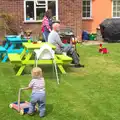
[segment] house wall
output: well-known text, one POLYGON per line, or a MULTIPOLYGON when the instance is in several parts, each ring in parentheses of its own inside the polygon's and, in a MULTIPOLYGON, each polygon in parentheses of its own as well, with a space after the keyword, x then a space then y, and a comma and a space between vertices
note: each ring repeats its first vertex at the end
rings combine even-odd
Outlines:
POLYGON ((39 28, 37 28, 41 25, 39 24, 34 24, 36 23, 32 24, 28 24, 26 23, 25 25, 24 20, 24 1, 22 0, 0 0, 1 2, 1 6, 0 4, 1 8, 1 12, 4 12, 10 14, 8 15, 13 15, 14 17, 14 23, 13 23, 15 27, 16 25, 16 29, 19 33, 20 31, 20 26, 23 26, 25 30, 26 29, 30 29, 29 28, 32 30, 33 28, 34 30, 35 31, 32 31, 36 33, 37 31, 40 32, 39 28), (38 29, 34 29, 34 28, 36 28, 38 29))
POLYGON ((103 20, 107 18, 111 18, 112 16, 112 0, 92 0, 92 19, 90 20, 82 20, 82 24, 83 30, 86 30, 90 32, 96 32, 96 29, 103 20))
MULTIPOLYGON (((59 0, 59 18, 61 22, 62 25, 68 26, 72 28, 74 30, 75 34, 76 35, 80 35, 82 23, 81 14, 81 0, 59 0)), ((24 23, 24 4, 23 0, 0 0, 1 4, 0 5, 0 11, 3 12, 3 11, 9 13, 9 14, 13 14, 16 15, 15 20, 16 18, 15 23, 19 32, 19 27, 20 25, 24 26, 25 29, 31 28, 30 29, 35 31, 32 32, 36 33, 36 32, 40 33, 41 32, 40 23, 24 23)))
POLYGON ((82 13, 81 15, 82 11, 82 4, 81 0, 59 0, 59 18, 61 22, 61 24, 63 24, 67 26, 69 26, 74 30, 75 34, 79 36, 81 32, 82 26, 82 13))

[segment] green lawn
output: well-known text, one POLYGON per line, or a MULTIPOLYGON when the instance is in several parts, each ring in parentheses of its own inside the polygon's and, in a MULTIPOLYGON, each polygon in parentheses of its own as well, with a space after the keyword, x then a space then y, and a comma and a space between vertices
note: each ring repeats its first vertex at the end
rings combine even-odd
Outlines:
MULTIPOLYGON (((78 50, 81 56, 81 63, 85 64, 85 68, 75 68, 77 69, 71 68, 67 69, 68 74, 64 75, 60 75, 60 79, 61 81, 60 85, 56 85, 55 77, 53 80, 49 72, 47 70, 44 74, 46 83, 47 103, 46 109, 47 109, 46 117, 42 120, 119 120, 120 118, 120 44, 107 44, 103 45, 109 49, 109 54, 104 55, 98 53, 98 46, 80 46, 78 50)), ((18 89, 27 85, 31 79, 31 75, 27 75, 16 77, 14 72, 10 63, 6 63, 4 64, 0 63, 0 120, 40 120, 38 113, 34 116, 27 116, 29 115, 20 116, 17 111, 13 110, 8 107, 11 102, 17 101, 18 89)), ((24 91, 22 95, 22 100, 29 100, 30 91, 24 91)))

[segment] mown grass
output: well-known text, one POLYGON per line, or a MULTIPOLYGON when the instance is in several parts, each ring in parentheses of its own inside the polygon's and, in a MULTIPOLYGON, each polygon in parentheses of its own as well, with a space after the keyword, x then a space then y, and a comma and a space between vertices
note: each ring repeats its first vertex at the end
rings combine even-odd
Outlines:
MULTIPOLYGON (((107 44, 103 45, 109 49, 109 54, 104 55, 98 53, 98 46, 78 46, 78 51, 81 56, 81 64, 85 64, 85 68, 76 68, 71 67, 67 68, 67 75, 59 75, 61 83, 58 86, 56 83, 55 78, 52 77, 52 69, 46 71, 43 65, 44 75, 46 83, 46 97, 47 95, 46 116, 42 120, 119 120, 120 118, 120 44, 107 44)), ((10 63, 0 63, 0 116, 1 120, 36 120, 40 119, 38 113, 34 116, 27 116, 29 115, 20 116, 17 111, 13 110, 8 107, 11 102, 17 101, 18 90, 19 88, 27 86, 30 80, 31 80, 31 76, 28 74, 18 77, 15 76, 15 73, 10 63)), ((31 93, 31 91, 23 91, 21 100, 28 100, 31 93)))

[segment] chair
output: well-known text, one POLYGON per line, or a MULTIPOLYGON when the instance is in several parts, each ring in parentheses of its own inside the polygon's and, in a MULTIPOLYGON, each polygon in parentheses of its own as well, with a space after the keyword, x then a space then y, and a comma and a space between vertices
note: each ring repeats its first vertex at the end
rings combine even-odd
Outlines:
POLYGON ((37 64, 38 60, 42 59, 43 60, 50 60, 50 58, 53 62, 53 63, 55 70, 57 82, 59 85, 59 81, 57 67, 55 57, 55 53, 49 45, 45 44, 39 49, 36 49, 34 50, 35 54, 35 66, 37 67, 38 62, 37 64))

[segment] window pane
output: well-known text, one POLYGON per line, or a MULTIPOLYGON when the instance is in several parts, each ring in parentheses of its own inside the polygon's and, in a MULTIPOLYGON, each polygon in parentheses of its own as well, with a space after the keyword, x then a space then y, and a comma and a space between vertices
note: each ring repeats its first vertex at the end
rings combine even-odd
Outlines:
POLYGON ((45 10, 45 8, 36 8, 36 20, 42 20, 44 16, 45 10))
POLYGON ((91 9, 91 0, 83 0, 83 17, 90 17, 91 9))
POLYGON ((117 12, 120 12, 120 7, 117 7, 117 12))
POLYGON ((117 5, 120 5, 120 1, 117 1, 117 5))
POLYGON ((26 20, 34 20, 34 2, 32 1, 26 1, 26 20))
POLYGON ((113 1, 113 5, 116 5, 116 1, 113 1))
POLYGON ((120 17, 120 12, 117 12, 117 17, 120 17))
POLYGON ((86 7, 83 7, 83 12, 88 10, 87 9, 86 7))
POLYGON ((45 4, 45 1, 37 1, 38 4, 45 4))
POLYGON ((87 7, 87 11, 90 11, 90 7, 87 7))
POLYGON ((90 5, 90 1, 87 1, 87 5, 90 5))
POLYGON ((36 7, 40 7, 45 8, 46 4, 45 1, 37 1, 36 6, 36 7))
POLYGON ((86 5, 88 3, 85 1, 83 1, 83 5, 86 5))
POLYGON ((113 7, 113 11, 116 11, 117 10, 116 7, 113 7))
POLYGON ((87 16, 88 17, 90 17, 90 13, 88 11, 87 16))
POLYGON ((84 14, 83 12, 83 17, 87 17, 85 12, 84 14))
POLYGON ((56 2, 54 1, 48 1, 48 9, 51 9, 52 13, 52 16, 56 16, 56 2))
POLYGON ((116 12, 113 12, 113 17, 116 17, 116 12))

